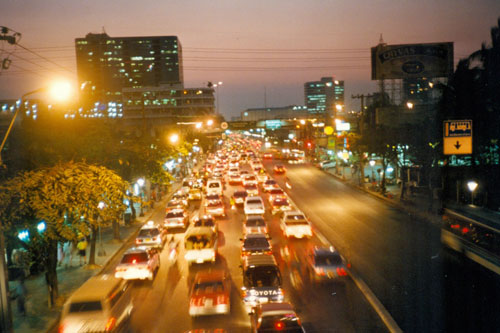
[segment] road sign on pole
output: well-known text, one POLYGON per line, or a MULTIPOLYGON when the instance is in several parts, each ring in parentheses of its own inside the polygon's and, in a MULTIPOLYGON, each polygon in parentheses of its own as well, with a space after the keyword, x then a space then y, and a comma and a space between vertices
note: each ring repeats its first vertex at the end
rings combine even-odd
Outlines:
POLYGON ((443 130, 443 150, 444 155, 463 155, 472 154, 472 120, 448 120, 443 122, 444 127, 443 130))

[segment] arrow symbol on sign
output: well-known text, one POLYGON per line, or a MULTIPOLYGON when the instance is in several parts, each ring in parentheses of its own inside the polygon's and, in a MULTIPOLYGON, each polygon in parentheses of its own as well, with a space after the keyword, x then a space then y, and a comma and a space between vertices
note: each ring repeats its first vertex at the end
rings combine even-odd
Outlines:
POLYGON ((453 146, 456 147, 457 151, 461 146, 458 140, 457 140, 455 145, 453 146))

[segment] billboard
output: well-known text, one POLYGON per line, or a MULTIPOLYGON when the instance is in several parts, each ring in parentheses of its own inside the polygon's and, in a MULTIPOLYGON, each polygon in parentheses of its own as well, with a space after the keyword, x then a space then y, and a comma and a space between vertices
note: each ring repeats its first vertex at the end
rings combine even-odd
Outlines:
POLYGON ((447 77, 453 73, 453 42, 446 43, 410 44, 392 45, 381 44, 371 49, 372 73, 372 80, 393 79, 424 78, 447 77))

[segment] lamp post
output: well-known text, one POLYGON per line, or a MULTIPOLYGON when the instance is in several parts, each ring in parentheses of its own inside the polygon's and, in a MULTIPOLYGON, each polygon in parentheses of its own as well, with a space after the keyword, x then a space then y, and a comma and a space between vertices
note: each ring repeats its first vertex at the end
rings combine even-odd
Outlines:
MULTIPOLYGON (((13 332, 12 314, 10 306, 8 283, 8 272, 5 260, 5 244, 3 230, 3 226, 0 220, 0 332, 13 332)), ((24 103, 27 96, 42 92, 49 92, 52 98, 57 100, 61 100, 65 98, 69 95, 71 88, 70 84, 59 81, 53 83, 49 86, 45 86, 28 92, 22 95, 20 100, 20 104, 13 116, 11 121, 0 146, 0 167, 3 163, 1 156, 3 149, 17 117, 21 109, 24 109, 24 103)))
POLYGON ((469 190, 471 193, 471 204, 474 205, 474 195, 476 188, 477 190, 478 184, 478 183, 474 181, 469 181, 467 184, 467 186, 469 190))
MULTIPOLYGON (((99 243, 98 256, 105 256, 106 254, 106 252, 103 246, 102 240, 101 225, 100 220, 101 222, 101 218, 99 215, 98 219, 99 237, 99 243)), ((105 207, 105 203, 102 201, 100 201, 98 205, 98 208, 102 211, 105 207)))
POLYGON ((372 182, 376 181, 375 180, 375 176, 374 167, 376 163, 376 161, 374 160, 370 160, 369 163, 371 167, 372 182))
POLYGON ((216 111, 218 115, 219 113, 219 88, 217 88, 223 85, 223 83, 224 82, 220 81, 215 84, 213 84, 213 87, 216 88, 216 111))
POLYGON ((143 202, 142 202, 144 197, 142 187, 144 186, 145 182, 143 178, 139 178, 137 181, 137 185, 139 186, 141 199, 140 209, 140 213, 139 216, 142 217, 144 216, 143 206, 143 202))

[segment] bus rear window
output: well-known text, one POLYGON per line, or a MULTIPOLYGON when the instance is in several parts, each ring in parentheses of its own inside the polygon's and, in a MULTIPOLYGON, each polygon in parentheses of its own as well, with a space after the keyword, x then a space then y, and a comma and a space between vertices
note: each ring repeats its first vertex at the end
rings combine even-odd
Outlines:
POLYGON ((102 310, 102 306, 100 301, 89 301, 87 302, 79 302, 71 303, 69 310, 70 313, 88 312, 95 311, 100 311, 102 310))

